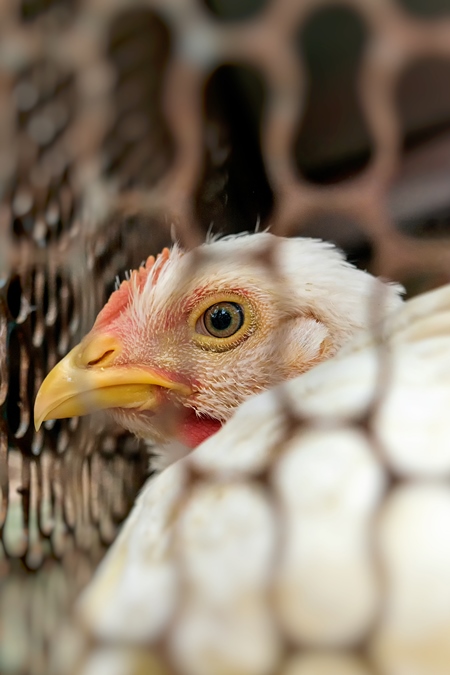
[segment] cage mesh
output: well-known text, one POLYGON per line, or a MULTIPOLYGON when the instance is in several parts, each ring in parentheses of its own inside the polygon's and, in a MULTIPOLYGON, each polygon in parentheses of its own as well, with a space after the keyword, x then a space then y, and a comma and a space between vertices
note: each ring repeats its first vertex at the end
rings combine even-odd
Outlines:
MULTIPOLYGON (((404 282, 410 294, 450 281, 449 217, 450 61, 450 5, 442 1, 342 0, 339 4, 321 0, 230 3, 182 0, 135 2, 11 0, 0 7, 0 396, 0 591, 0 668, 7 673, 47 673, 49 648, 57 626, 116 534, 147 474, 147 451, 132 438, 97 417, 47 423, 36 433, 31 419, 34 397, 45 374, 85 334, 114 286, 115 278, 170 242, 172 230, 187 248, 201 242, 211 225, 219 232, 251 231, 258 222, 280 235, 315 235, 338 242, 351 258, 375 273, 404 282)), ((277 275, 267 254, 268 273, 277 275)))

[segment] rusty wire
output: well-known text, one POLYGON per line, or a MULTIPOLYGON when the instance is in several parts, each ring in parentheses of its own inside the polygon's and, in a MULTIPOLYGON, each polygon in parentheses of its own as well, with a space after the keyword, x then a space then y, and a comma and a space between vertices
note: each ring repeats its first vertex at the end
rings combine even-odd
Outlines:
MULTIPOLYGON (((204 92, 213 73, 223 64, 247 65, 259 71, 265 90, 265 104, 261 115, 260 150, 274 207, 265 211, 273 233, 284 235, 311 233, 308 224, 329 217, 355 222, 372 247, 371 271, 406 282, 417 275, 430 275, 432 285, 449 279, 450 259, 448 240, 420 239, 397 227, 392 188, 404 163, 402 126, 395 94, 402 77, 416 62, 426 59, 450 60, 450 18, 419 19, 393 0, 341 0, 340 5, 354 11, 366 25, 367 37, 357 71, 356 90, 373 151, 363 171, 335 184, 314 184, 301 176, 292 152, 301 119, 308 105, 308 68, 294 44, 294 34, 318 11, 334 5, 328 0, 277 0, 266 3, 246 21, 220 22, 200 0, 149 0, 143 3, 89 1, 9 2, 0 6, 0 319, 0 455, 1 519, 0 570, 4 591, 0 603, 0 621, 14 606, 24 627, 29 606, 19 598, 25 570, 39 570, 36 591, 53 598, 55 612, 39 634, 40 646, 21 655, 9 654, 10 672, 46 672, 45 655, 56 622, 91 575, 106 546, 113 540, 119 522, 126 516, 147 471, 147 455, 128 436, 89 420, 48 423, 36 434, 32 425, 32 402, 44 374, 85 334, 113 286, 114 277, 169 242, 172 225, 184 246, 191 247, 205 239, 198 212, 199 195, 215 165, 211 149, 205 150, 204 92), (63 568, 72 579, 60 577, 63 568)), ((216 138, 216 155, 221 156, 221 140, 216 138)))

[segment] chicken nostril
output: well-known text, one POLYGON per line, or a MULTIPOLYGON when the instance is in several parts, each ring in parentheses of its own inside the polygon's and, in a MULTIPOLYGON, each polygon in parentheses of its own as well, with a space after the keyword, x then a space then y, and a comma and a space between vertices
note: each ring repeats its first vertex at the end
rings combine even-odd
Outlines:
POLYGON ((75 350, 75 359, 76 363, 79 367, 86 368, 104 366, 108 366, 112 364, 117 357, 122 351, 122 346, 119 340, 114 336, 106 334, 88 334, 75 350))
POLYGON ((88 361, 87 366, 94 366, 104 364, 108 361, 110 360, 110 356, 114 354, 115 350, 111 349, 106 351, 100 356, 100 357, 92 359, 88 361))

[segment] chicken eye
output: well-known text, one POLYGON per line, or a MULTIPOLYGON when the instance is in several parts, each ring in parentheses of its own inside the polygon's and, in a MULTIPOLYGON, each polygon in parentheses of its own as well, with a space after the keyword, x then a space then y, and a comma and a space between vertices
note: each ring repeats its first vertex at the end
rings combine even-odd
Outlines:
POLYGON ((242 326, 244 322, 244 313, 242 308, 239 304, 230 302, 220 302, 207 309, 203 315, 203 325, 208 334, 218 338, 225 338, 234 335, 242 326))

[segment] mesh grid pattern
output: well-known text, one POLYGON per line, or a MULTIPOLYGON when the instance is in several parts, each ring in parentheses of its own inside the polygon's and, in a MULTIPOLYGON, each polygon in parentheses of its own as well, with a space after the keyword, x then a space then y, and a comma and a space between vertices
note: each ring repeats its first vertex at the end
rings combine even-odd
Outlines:
MULTIPOLYGON (((220 66, 248 66, 261 80, 260 111, 253 119, 259 126, 258 149, 263 199, 248 211, 250 219, 260 215, 277 235, 311 234, 308 223, 323 223, 319 233, 333 237, 340 222, 359 224, 343 238, 350 249, 358 236, 370 244, 370 265, 373 272, 403 281, 428 274, 428 286, 449 280, 450 248, 444 239, 412 237, 409 227, 398 227, 404 202, 392 188, 400 171, 408 172, 403 151, 405 128, 396 98, 401 76, 422 59, 450 63, 450 17, 420 17, 393 0, 346 0, 339 5, 353 12, 365 26, 366 35, 355 72, 357 101, 372 150, 362 169, 335 183, 313 183, 301 175, 293 148, 299 145, 299 124, 310 102, 308 64, 293 39, 315 13, 333 5, 324 0, 266 2, 242 21, 221 21, 199 0, 156 0, 145 2, 28 2, 5 3, 0 11, 0 187, 2 192, 0 258, 0 450, 1 524, 0 569, 3 574, 0 619, 14 611, 20 626, 17 651, 3 645, 6 672, 47 672, 46 655, 59 612, 65 612, 81 586, 85 584, 128 511, 147 473, 147 452, 127 435, 88 419, 48 423, 36 434, 32 424, 32 405, 43 375, 86 333, 112 288, 116 275, 139 264, 143 257, 169 243, 171 226, 187 248, 202 241, 209 221, 226 222, 226 192, 230 181, 229 148, 236 140, 224 133, 217 110, 205 121, 203 98, 220 66), (29 603, 33 593, 50 601, 56 612, 37 630, 32 649, 25 649, 29 603), (33 590, 21 595, 21 585, 34 583, 33 590)), ((413 194, 419 209, 434 199, 434 190, 419 180, 413 194)), ((287 430, 304 422, 288 418, 287 430)), ((276 276, 267 253, 268 272, 276 276)))

